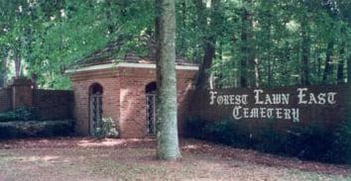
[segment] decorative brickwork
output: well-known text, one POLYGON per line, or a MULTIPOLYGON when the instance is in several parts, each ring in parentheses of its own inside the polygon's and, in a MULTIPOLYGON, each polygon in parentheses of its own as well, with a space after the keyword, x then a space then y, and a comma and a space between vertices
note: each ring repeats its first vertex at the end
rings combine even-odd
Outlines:
MULTIPOLYGON (((125 138, 130 138, 143 137, 147 136, 146 105, 146 100, 145 87, 150 83, 155 81, 156 77, 155 64, 147 64, 131 63, 125 64, 121 63, 116 65, 105 65, 93 66, 89 68, 85 68, 71 72, 71 79, 73 83, 73 87, 75 99, 75 116, 77 121, 76 128, 77 132, 82 135, 89 135, 89 87, 94 83, 99 83, 104 88, 103 99, 103 117, 110 117, 115 121, 119 131, 119 136, 125 138)), ((177 71, 178 106, 178 115, 179 125, 182 125, 185 111, 184 104, 186 104, 185 99, 187 92, 191 85, 197 70, 197 66, 178 66, 177 71)))

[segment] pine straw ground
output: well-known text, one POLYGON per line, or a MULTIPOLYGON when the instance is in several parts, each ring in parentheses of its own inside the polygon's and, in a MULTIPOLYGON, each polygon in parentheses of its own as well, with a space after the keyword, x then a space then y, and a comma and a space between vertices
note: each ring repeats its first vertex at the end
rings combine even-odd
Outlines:
POLYGON ((151 139, 107 139, 99 140, 88 138, 60 138, 58 139, 33 139, 0 141, 0 180, 58 180, 62 181, 79 180, 150 180, 208 180, 269 181, 278 180, 285 181, 294 180, 298 181, 313 180, 351 180, 351 169, 345 166, 302 161, 296 159, 264 154, 249 150, 237 149, 196 140, 186 139, 181 140, 182 159, 175 162, 164 162, 155 160, 155 141, 151 139))

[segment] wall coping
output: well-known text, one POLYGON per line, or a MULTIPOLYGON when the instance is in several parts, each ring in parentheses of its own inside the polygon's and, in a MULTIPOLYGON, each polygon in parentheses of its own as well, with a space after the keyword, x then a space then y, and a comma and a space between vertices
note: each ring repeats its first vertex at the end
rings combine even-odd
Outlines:
MULTIPOLYGON (((108 64, 94 65, 86 67, 75 69, 70 69, 65 71, 65 73, 70 74, 72 74, 82 72, 99 70, 110 69, 121 67, 134 68, 143 68, 154 69, 156 68, 156 64, 152 64, 134 63, 128 63, 122 62, 124 63, 112 63, 108 64)), ((199 66, 197 65, 176 65, 176 70, 199 70, 199 66)))

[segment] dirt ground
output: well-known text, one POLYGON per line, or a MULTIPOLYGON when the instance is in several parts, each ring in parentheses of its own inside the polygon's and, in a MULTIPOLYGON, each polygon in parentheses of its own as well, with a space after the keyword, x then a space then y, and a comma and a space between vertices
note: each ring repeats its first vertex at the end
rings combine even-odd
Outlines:
POLYGON ((181 140, 182 159, 175 162, 156 161, 155 156, 155 141, 151 139, 108 139, 98 140, 90 138, 58 138, 54 139, 33 139, 0 141, 0 181, 35 180, 57 180, 61 181, 82 180, 86 181, 93 180, 103 181, 108 180, 220 180, 257 181, 292 181, 313 180, 317 181, 334 180, 351 180, 351 168, 345 166, 302 161, 296 159, 264 154, 249 150, 237 149, 196 140, 186 139, 181 140))

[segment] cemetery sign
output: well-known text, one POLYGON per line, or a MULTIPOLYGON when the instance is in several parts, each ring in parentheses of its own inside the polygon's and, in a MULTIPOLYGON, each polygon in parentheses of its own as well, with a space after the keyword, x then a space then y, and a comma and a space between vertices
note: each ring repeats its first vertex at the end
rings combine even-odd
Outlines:
POLYGON ((288 88, 266 89, 257 88, 253 89, 225 90, 227 89, 210 90, 207 92, 207 96, 209 111, 221 112, 224 114, 229 114, 235 120, 247 119, 258 120, 271 119, 291 121, 296 123, 301 121, 302 117, 312 117, 308 114, 318 114, 318 112, 323 112, 323 110, 328 110, 339 114, 341 109, 339 102, 345 102, 341 101, 345 95, 344 91, 339 91, 345 89, 342 86, 337 88, 330 86, 328 87, 314 86, 312 87, 292 87, 288 88))

